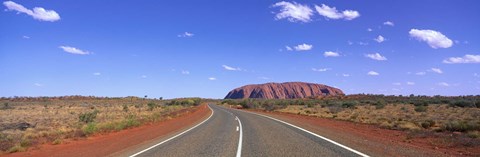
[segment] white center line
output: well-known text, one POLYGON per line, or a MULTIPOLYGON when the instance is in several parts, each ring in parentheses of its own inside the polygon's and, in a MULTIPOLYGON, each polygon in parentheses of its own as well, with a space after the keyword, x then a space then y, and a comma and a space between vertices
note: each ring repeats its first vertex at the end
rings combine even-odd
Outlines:
MULTIPOLYGON (((236 157, 241 157, 242 142, 243 134, 242 129, 242 125, 240 120, 237 116, 236 119, 238 121, 239 125, 239 131, 240 129, 239 137, 239 141, 237 151, 236 157)), ((238 125, 237 127, 237 132, 238 130, 238 125)))

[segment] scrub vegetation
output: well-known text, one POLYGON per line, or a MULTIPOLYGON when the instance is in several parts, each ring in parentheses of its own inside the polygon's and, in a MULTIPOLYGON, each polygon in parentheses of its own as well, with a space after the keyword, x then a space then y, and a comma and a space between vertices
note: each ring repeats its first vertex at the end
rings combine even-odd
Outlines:
POLYGON ((116 98, 100 97, 66 96, 62 97, 24 97, 0 98, 0 154, 20 151, 24 151, 29 147, 44 143, 56 144, 60 144, 66 140, 73 139, 83 138, 97 134, 117 131, 138 126, 145 124, 169 119, 191 111, 189 108, 199 105, 203 100, 199 98, 190 98, 166 100, 158 99, 151 99, 135 97, 116 98))

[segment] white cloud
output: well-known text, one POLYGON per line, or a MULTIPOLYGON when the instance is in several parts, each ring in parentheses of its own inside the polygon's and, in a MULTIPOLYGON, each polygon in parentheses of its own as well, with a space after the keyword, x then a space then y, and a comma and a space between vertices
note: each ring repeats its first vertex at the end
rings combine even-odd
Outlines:
POLYGON ((332 69, 330 68, 319 68, 321 69, 312 68, 312 71, 320 72, 324 72, 332 69))
POLYGON ((380 53, 375 53, 373 54, 367 54, 365 55, 366 57, 374 60, 383 61, 387 60, 387 59, 386 57, 379 54, 380 53))
POLYGON ((415 85, 415 82, 406 82, 407 85, 415 85))
POLYGON ((25 35, 21 37, 25 39, 30 39, 30 37, 25 35))
POLYGON ((324 51, 324 56, 327 57, 339 57, 340 56, 339 53, 330 51, 326 51, 325 53, 324 51))
POLYGON ((421 76, 426 75, 426 72, 418 72, 414 74, 416 75, 420 75, 421 76))
POLYGON ((453 44, 452 40, 451 40, 440 32, 432 30, 425 30, 411 29, 409 33, 411 37, 412 37, 420 41, 428 42, 426 43, 431 47, 435 49, 440 48, 448 48, 452 46, 453 44))
POLYGON ((342 12, 340 12, 334 7, 330 7, 324 4, 323 3, 321 7, 316 5, 315 6, 316 11, 321 15, 329 19, 339 19, 352 20, 360 16, 359 12, 358 11, 350 10, 346 10, 342 12))
POLYGON ((185 32, 176 36, 181 37, 193 37, 194 35, 194 34, 189 32, 185 32))
POLYGON ((347 41, 348 46, 349 45, 353 45, 354 43, 351 41, 347 41))
POLYGON ((282 19, 286 18, 288 21, 293 22, 299 22, 297 21, 304 22, 309 22, 311 21, 311 17, 313 14, 313 10, 309 7, 306 5, 299 4, 295 2, 289 3, 291 2, 287 2, 283 1, 282 2, 278 2, 273 5, 272 7, 281 7, 280 12, 276 14, 275 19, 279 20, 282 19))
POLYGON ((222 65, 222 66, 225 70, 234 71, 240 71, 243 69, 239 68, 235 68, 227 65, 222 65))
POLYGON ((377 72, 373 71, 370 71, 366 74, 372 76, 376 76, 381 75, 377 72))
POLYGON ((38 83, 34 83, 34 86, 41 87, 45 85, 38 83))
POLYGON ((90 52, 81 50, 77 48, 68 46, 60 46, 58 47, 64 50, 64 51, 72 54, 85 55, 91 54, 90 52))
POLYGON ((186 70, 182 70, 181 73, 185 75, 191 74, 190 73, 190 72, 186 70))
POLYGON ((61 19, 60 18, 60 17, 58 13, 57 13, 53 10, 47 10, 41 7, 37 7, 33 8, 33 10, 28 9, 23 6, 12 1, 6 1, 2 3, 7 7, 7 10, 13 10, 18 12, 19 13, 24 13, 31 16, 35 19, 42 21, 48 21, 53 22, 61 19))
POLYGON ((349 74, 342 74, 343 77, 349 77, 351 75, 349 74))
POLYGON ((215 77, 209 77, 208 79, 212 81, 217 80, 215 77))
POLYGON ((313 47, 313 45, 305 44, 306 43, 302 44, 301 44, 294 47, 295 50, 298 51, 304 51, 311 50, 313 47))
POLYGON ((369 44, 370 43, 364 42, 358 42, 359 45, 365 46, 369 44))
POLYGON ((431 68, 431 71, 439 74, 442 74, 443 72, 441 69, 437 68, 431 68))
POLYGON ((447 83, 445 82, 441 82, 437 84, 440 86, 447 87, 451 86, 447 83))
POLYGON ((144 79, 148 77, 145 75, 141 75, 141 79, 142 78, 144 79))
POLYGON ((269 80, 271 78, 265 77, 257 77, 260 79, 265 80, 269 80))
POLYGON ((400 86, 402 84, 399 82, 394 82, 396 83, 391 83, 396 86, 400 86))
POLYGON ((292 47, 286 46, 285 47, 287 51, 292 51, 294 49, 290 48, 292 47))
POLYGON ((443 60, 443 63, 452 64, 469 63, 480 63, 480 55, 474 55, 466 54, 465 56, 461 57, 451 57, 447 59, 443 60))
POLYGON ((102 75, 101 74, 100 72, 96 72, 94 73, 93 74, 93 75, 98 76, 102 75))
POLYGON ((385 41, 386 40, 383 36, 379 35, 378 37, 374 39, 376 42, 381 43, 385 41))
POLYGON ((387 21, 383 23, 383 25, 394 26, 394 23, 390 21, 387 21))
POLYGON ((367 29, 368 32, 372 32, 374 30, 370 28, 367 29))

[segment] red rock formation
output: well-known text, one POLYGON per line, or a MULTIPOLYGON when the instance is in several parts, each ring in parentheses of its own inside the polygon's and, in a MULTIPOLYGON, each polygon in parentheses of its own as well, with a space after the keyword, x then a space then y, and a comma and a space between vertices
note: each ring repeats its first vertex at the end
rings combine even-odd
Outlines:
POLYGON ((249 85, 244 86, 235 89, 229 92, 225 98, 226 99, 236 99, 251 98, 274 99, 293 99, 300 98, 315 97, 331 95, 331 96, 340 95, 344 95, 344 93, 339 89, 321 84, 308 83, 300 82, 287 82, 285 83, 272 83, 249 85))

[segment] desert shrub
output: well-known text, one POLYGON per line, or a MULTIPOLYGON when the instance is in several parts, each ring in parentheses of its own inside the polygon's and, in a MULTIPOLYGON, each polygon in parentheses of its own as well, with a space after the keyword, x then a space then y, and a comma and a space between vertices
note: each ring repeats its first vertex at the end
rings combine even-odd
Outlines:
POLYGON ((343 108, 355 108, 355 107, 357 103, 356 101, 346 101, 348 102, 343 102, 342 105, 343 108))
POLYGON ((383 109, 386 105, 385 101, 375 101, 377 102, 373 103, 376 109, 383 109))
POLYGON ((153 111, 154 109, 158 107, 159 106, 155 103, 151 102, 147 104, 148 108, 149 111, 153 111))
POLYGON ((415 109, 413 109, 417 112, 426 112, 427 110, 427 106, 422 106, 424 105, 420 106, 415 106, 415 109))
POLYGON ((94 121, 99 111, 98 110, 94 110, 94 111, 86 113, 84 113, 80 114, 79 119, 80 122, 89 123, 95 122, 94 121))
POLYGON ((87 135, 87 136, 92 134, 96 132, 98 129, 96 123, 92 122, 88 123, 87 125, 82 128, 82 132, 86 135, 87 135))
POLYGON ((428 102, 426 101, 416 101, 412 103, 414 104, 412 105, 417 106, 428 106, 428 102))
POLYGON ((467 131, 467 136, 471 138, 480 138, 480 132, 478 131, 469 131, 468 133, 467 131))
POLYGON ((456 100, 458 101, 454 101, 449 104, 452 107, 477 107, 474 103, 473 101, 463 100, 456 100))
POLYGON ((124 112, 128 112, 129 110, 129 108, 127 104, 124 104, 123 106, 123 110, 124 112))
POLYGON ((427 129, 430 128, 435 125, 435 121, 431 120, 426 120, 420 123, 420 124, 423 128, 427 129))
POLYGON ((457 131, 462 132, 471 131, 480 130, 480 125, 478 122, 470 121, 469 122, 465 121, 451 121, 444 124, 443 129, 449 131, 457 131))

